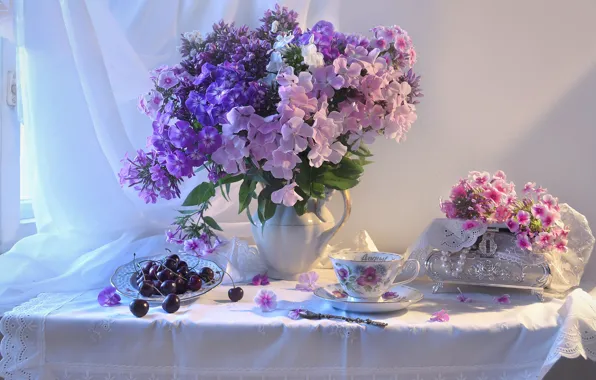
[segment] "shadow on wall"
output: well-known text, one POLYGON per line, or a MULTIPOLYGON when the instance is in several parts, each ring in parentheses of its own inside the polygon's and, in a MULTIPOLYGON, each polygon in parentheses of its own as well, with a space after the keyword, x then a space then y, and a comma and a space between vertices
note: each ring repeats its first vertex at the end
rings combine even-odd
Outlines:
MULTIPOLYGON (((549 112, 534 123, 514 145, 503 147, 503 156, 501 160, 503 167, 515 168, 517 178, 531 180, 546 188, 562 202, 567 203, 586 216, 594 233, 596 232, 596 205, 594 198, 596 191, 592 186, 596 181, 596 169, 593 165, 596 161, 596 64, 577 81, 575 86, 561 96, 560 100, 554 104, 549 112), (558 154, 563 146, 564 155, 558 154)), ((596 279, 596 258, 592 258, 586 270, 587 276, 596 279)), ((518 188, 524 184, 516 183, 518 188)))

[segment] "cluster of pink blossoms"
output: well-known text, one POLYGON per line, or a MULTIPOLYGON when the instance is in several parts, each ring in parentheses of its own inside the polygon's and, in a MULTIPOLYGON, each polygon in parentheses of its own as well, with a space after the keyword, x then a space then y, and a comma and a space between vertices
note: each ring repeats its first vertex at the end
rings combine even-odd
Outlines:
POLYGON ((528 250, 536 249, 540 251, 553 250, 563 252, 567 251, 567 238, 569 230, 561 221, 560 210, 557 199, 533 183, 527 183, 524 188, 522 197, 517 196, 513 182, 507 182, 505 174, 501 171, 497 171, 492 177, 488 172, 469 172, 468 178, 460 180, 452 189, 450 199, 440 203, 441 210, 450 218, 465 219, 464 229, 474 228, 480 223, 505 223, 511 232, 515 234, 517 244, 520 248, 528 250))

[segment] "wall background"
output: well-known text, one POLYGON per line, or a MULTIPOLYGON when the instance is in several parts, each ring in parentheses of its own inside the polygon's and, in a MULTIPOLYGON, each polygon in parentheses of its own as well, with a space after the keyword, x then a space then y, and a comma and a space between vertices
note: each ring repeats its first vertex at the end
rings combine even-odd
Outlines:
MULTIPOLYGON (((354 207, 352 217, 337 239, 350 239, 359 229, 367 229, 382 250, 403 251, 418 235, 432 218, 439 217, 438 197, 448 195, 451 185, 470 170, 504 170, 518 186, 533 180, 587 216, 589 221, 596 221, 595 184, 596 138, 596 24, 593 20, 596 10, 596 2, 591 0, 525 0, 482 1, 462 0, 439 1, 393 0, 286 0, 281 2, 299 11, 301 24, 311 26, 319 19, 329 20, 340 30, 368 34, 371 27, 380 24, 398 24, 407 30, 413 38, 419 57, 416 70, 423 75, 422 84, 426 95, 418 109, 419 117, 403 144, 380 140, 372 147, 375 163, 367 167, 362 183, 353 190, 354 207)), ((182 32, 196 29, 207 32, 218 17, 254 26, 264 10, 274 5, 276 1, 264 0, 253 1, 253 8, 240 0, 211 0, 198 2, 173 1, 179 7, 170 14, 163 14, 163 7, 151 7, 144 3, 143 17, 138 17, 137 6, 113 2, 119 22, 142 33, 130 38, 136 46, 140 45, 138 38, 147 40, 154 55, 156 44, 163 44, 163 55, 154 57, 155 64, 177 62, 172 49, 178 42, 170 37, 182 32), (154 11, 159 13, 160 24, 156 26, 154 11)), ((144 143, 149 127, 133 127, 141 147, 144 143)), ((596 279, 596 259, 590 274, 596 279)))

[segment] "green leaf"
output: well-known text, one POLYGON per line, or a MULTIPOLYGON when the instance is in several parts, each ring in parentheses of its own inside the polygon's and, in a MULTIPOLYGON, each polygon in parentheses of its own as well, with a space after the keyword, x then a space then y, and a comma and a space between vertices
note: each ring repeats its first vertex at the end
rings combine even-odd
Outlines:
POLYGON ((245 178, 240 187, 239 192, 239 209, 238 213, 241 213, 244 209, 248 207, 253 196, 253 194, 257 184, 257 182, 252 180, 248 178, 245 178))
POLYGON ((356 179, 339 177, 332 172, 329 171, 324 173, 320 179, 321 183, 330 188, 338 190, 344 190, 349 189, 357 185, 360 182, 356 179))
POLYGON ((210 182, 203 182, 194 188, 189 194, 185 200, 182 205, 185 206, 196 206, 204 203, 208 201, 211 197, 215 196, 215 189, 214 185, 210 182))
POLYGON ((264 188, 260 193, 258 197, 258 205, 259 213, 261 213, 265 221, 269 220, 274 216, 276 209, 277 205, 271 201, 271 193, 272 191, 268 188, 264 188))
POLYGON ((196 213, 197 211, 196 209, 192 209, 188 210, 189 209, 185 210, 178 210, 179 213, 184 215, 188 215, 196 213))
POLYGON ((312 183, 311 184, 311 193, 312 197, 316 198, 321 199, 325 198, 325 191, 326 189, 324 183, 314 182, 312 183))
POLYGON ((224 190, 223 186, 219 186, 219 189, 222 196, 226 201, 230 201, 229 200, 224 191, 224 190))
POLYGON ((219 180, 218 183, 220 185, 229 184, 240 181, 241 180, 245 177, 244 176, 243 174, 239 174, 237 175, 227 175, 219 180))
POLYGON ((250 212, 248 208, 246 209, 246 213, 250 222, 253 226, 257 226, 256 225, 250 212))
POLYGON ((306 211, 307 201, 305 200, 301 200, 303 201, 298 201, 294 206, 294 208, 296 212, 299 216, 303 215, 306 211))
POLYGON ((361 144, 359 148, 355 151, 350 151, 354 154, 358 156, 367 157, 369 157, 373 155, 369 149, 364 145, 366 144, 361 144))
POLYGON ((213 218, 209 216, 204 216, 203 219, 204 222, 210 227, 214 229, 219 231, 223 231, 223 230, 213 218))

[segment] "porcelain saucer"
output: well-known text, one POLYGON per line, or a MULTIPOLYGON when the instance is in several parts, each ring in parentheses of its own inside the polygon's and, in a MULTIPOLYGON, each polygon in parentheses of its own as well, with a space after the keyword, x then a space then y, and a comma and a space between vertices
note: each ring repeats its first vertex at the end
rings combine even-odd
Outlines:
POLYGON ((313 292, 315 296, 330 303, 336 309, 347 311, 367 313, 376 313, 389 312, 401 310, 419 301, 423 298, 423 294, 419 291, 411 287, 402 285, 393 286, 381 297, 377 300, 357 299, 348 296, 338 283, 318 288, 313 292))

